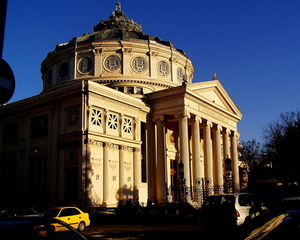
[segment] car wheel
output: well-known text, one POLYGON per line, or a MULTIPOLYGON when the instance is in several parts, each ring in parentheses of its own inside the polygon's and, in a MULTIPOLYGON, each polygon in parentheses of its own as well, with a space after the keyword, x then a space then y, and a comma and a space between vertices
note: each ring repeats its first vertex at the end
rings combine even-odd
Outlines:
POLYGON ((80 222, 78 226, 78 231, 80 232, 84 231, 85 227, 85 223, 84 222, 80 222))

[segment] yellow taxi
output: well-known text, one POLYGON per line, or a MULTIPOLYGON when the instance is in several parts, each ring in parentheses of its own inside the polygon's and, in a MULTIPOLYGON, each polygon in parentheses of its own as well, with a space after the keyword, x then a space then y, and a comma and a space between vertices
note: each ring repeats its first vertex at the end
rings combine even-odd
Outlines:
MULTIPOLYGON (((75 207, 53 207, 45 211, 41 216, 41 217, 58 219, 66 223, 81 232, 85 229, 85 227, 89 226, 90 224, 89 214, 84 212, 79 209, 75 207)), ((56 230, 59 231, 59 229, 56 230)))

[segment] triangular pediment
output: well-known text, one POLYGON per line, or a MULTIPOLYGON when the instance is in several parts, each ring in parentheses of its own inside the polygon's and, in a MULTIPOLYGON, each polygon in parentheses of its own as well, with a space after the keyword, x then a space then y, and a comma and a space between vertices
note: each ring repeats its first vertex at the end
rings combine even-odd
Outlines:
POLYGON ((225 111, 235 115, 241 119, 242 115, 239 109, 218 80, 212 80, 210 81, 202 82, 189 84, 188 86, 189 90, 192 90, 192 92, 200 96, 207 101, 216 105, 225 111))

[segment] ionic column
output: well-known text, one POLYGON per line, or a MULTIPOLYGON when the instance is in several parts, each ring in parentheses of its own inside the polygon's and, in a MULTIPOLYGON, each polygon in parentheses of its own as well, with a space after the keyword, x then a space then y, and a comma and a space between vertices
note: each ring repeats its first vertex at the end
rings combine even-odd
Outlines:
POLYGON ((156 122, 156 151, 155 176, 156 184, 155 182, 156 188, 156 197, 159 203, 166 203, 166 176, 165 161, 166 155, 165 138, 165 134, 164 117, 165 116, 161 115, 160 116, 154 117, 152 121, 156 122))
POLYGON ((180 118, 179 123, 179 129, 180 149, 180 155, 181 161, 184 165, 184 176, 186 180, 186 184, 189 188, 191 186, 190 177, 190 172, 189 153, 189 148, 188 129, 188 118, 191 116, 185 111, 175 114, 175 118, 180 118))
MULTIPOLYGON (((213 185, 213 153, 212 148, 211 133, 211 129, 212 125, 208 120, 207 122, 203 124, 204 132, 204 136, 205 154, 204 166, 205 170, 205 175, 210 181, 210 185, 207 187, 211 188, 213 185)), ((211 190, 208 194, 212 194, 211 190)))
POLYGON ((223 193, 223 186, 224 182, 223 177, 222 156, 221 151, 221 136, 220 131, 221 133, 221 127, 218 125, 213 128, 214 132, 214 143, 215 155, 216 167, 215 165, 216 174, 215 181, 216 179, 215 185, 218 185, 219 192, 216 192, 220 194, 223 193))
POLYGON ((111 145, 112 144, 107 142, 104 144, 103 155, 103 203, 105 206, 108 202, 109 198, 109 149, 111 145))
POLYGON ((137 199, 139 196, 139 185, 141 181, 141 149, 139 148, 134 148, 134 156, 133 163, 134 181, 133 180, 134 188, 134 199, 137 199))
POLYGON ((237 137, 236 132, 234 132, 230 135, 231 143, 232 161, 232 168, 234 179, 233 178, 234 184, 234 192, 239 192, 240 190, 239 172, 238 162, 238 158, 237 141, 237 137))
POLYGON ((193 123, 192 128, 192 146, 193 172, 193 184, 191 185, 196 185, 196 181, 197 179, 201 179, 201 167, 200 162, 201 160, 200 155, 201 157, 200 148, 200 128, 201 118, 200 118, 196 116, 193 123))
POLYGON ((125 147, 124 145, 120 145, 119 148, 119 190, 120 188, 119 195, 119 200, 123 200, 124 198, 124 186, 126 185, 125 178, 125 174, 124 172, 125 168, 124 164, 125 158, 125 147))

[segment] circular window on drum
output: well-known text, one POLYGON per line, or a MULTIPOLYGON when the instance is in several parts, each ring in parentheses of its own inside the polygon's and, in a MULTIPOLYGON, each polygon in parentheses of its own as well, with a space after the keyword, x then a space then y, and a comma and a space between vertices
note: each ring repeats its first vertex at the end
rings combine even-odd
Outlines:
POLYGON ((79 72, 83 73, 84 74, 89 73, 91 71, 92 67, 92 62, 91 58, 87 57, 83 58, 81 58, 78 63, 78 68, 79 72))
POLYGON ((160 61, 158 64, 158 71, 160 75, 164 77, 168 76, 170 72, 169 65, 166 61, 160 61))
POLYGON ((135 71, 139 73, 142 73, 146 71, 148 67, 148 63, 146 59, 142 57, 135 57, 132 61, 132 67, 134 70, 135 71))
POLYGON ((115 71, 119 69, 120 69, 121 65, 121 58, 117 55, 112 55, 108 57, 107 57, 104 64, 106 69, 109 71, 115 71))

